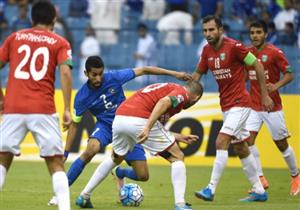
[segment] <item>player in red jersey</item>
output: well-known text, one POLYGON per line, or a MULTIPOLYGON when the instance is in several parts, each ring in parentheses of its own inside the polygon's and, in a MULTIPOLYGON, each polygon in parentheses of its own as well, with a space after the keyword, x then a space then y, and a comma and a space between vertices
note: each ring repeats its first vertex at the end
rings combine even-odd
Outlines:
POLYGON ((245 141, 249 137, 249 133, 245 128, 245 123, 250 113, 250 105, 251 99, 246 89, 244 68, 246 64, 252 65, 257 73, 260 86, 262 90, 262 95, 261 99, 265 109, 271 111, 274 104, 268 95, 263 72, 263 67, 253 54, 248 51, 240 42, 223 36, 223 32, 222 23, 220 19, 214 16, 208 16, 203 19, 203 31, 208 43, 204 48, 199 64, 194 74, 194 79, 199 80, 210 68, 218 84, 220 95, 220 102, 224 118, 223 125, 216 140, 216 157, 213 168, 210 182, 207 187, 194 193, 199 198, 209 201, 213 200, 216 188, 228 159, 228 146, 232 143, 242 163, 245 172, 254 190, 246 199, 240 201, 266 201, 268 196, 260 182, 256 169, 254 157, 250 152, 245 141))
POLYGON ((252 101, 252 109, 249 117, 246 123, 246 129, 250 131, 250 138, 248 141, 249 149, 254 156, 257 164, 258 171, 261 181, 265 188, 269 187, 266 179, 264 178, 261 165, 259 158, 259 153, 254 143, 257 135, 263 123, 265 123, 276 145, 281 152, 283 157, 289 168, 292 179, 290 194, 295 195, 299 194, 300 190, 300 177, 293 148, 289 146, 287 139, 290 135, 287 129, 282 108, 281 100, 278 89, 288 84, 293 78, 292 70, 287 60, 282 51, 271 44, 266 43, 267 34, 267 24, 263 21, 258 21, 250 24, 250 37, 252 44, 250 51, 260 60, 264 67, 266 80, 269 94, 275 104, 274 108, 268 112, 265 111, 259 99, 261 97, 260 88, 256 76, 256 72, 251 69, 249 69, 248 73, 250 81, 250 93, 252 101), (283 74, 282 78, 279 77, 283 74))
POLYGON ((71 121, 70 108, 70 102, 72 85, 71 68, 72 64, 71 57, 71 49, 69 43, 63 38, 51 32, 56 19, 56 13, 54 5, 47 1, 40 1, 33 5, 31 14, 33 23, 33 28, 18 31, 10 35, 4 42, 0 50, 0 63, 1 67, 9 62, 9 74, 5 97, 0 97, 0 103, 4 101, 3 112, 3 119, 0 126, 1 133, 0 156, 0 190, 3 187, 5 176, 13 160, 14 155, 20 155, 20 145, 26 135, 30 131, 33 135, 35 140, 40 150, 40 156, 44 158, 52 178, 54 191, 58 198, 58 205, 60 210, 66 210, 70 209, 68 181, 64 171, 63 160, 63 147, 62 143, 58 116, 56 112, 54 101, 54 86, 56 66, 59 66, 62 90, 64 99, 64 109, 63 120, 64 126, 68 126, 71 121))
MULTIPOLYGON (((97 168, 89 182, 81 193, 77 200, 84 200, 89 203, 90 195, 97 185, 104 180, 104 179, 112 169, 123 161, 125 155, 132 150, 135 144, 142 144, 144 148, 148 150, 154 155, 161 155, 170 162, 172 170, 171 174, 175 198, 175 210, 189 210, 192 208, 185 203, 184 197, 186 184, 186 169, 183 161, 184 155, 175 142, 175 137, 178 141, 181 137, 173 134, 166 130, 163 123, 171 117, 183 109, 186 109, 193 105, 201 98, 203 91, 202 87, 198 82, 192 81, 183 86, 172 83, 159 83, 148 86, 138 91, 132 96, 123 102, 116 111, 116 116, 113 123, 113 142, 112 140, 113 155, 105 159, 97 168)), ((189 135, 192 139, 196 136, 189 135)))

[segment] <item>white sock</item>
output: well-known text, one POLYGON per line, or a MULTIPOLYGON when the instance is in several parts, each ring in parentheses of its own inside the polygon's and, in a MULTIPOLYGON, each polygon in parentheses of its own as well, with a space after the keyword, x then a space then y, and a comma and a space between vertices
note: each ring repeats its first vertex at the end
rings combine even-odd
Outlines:
POLYGON ((255 159, 256 165, 258 176, 263 176, 262 166, 261 165, 259 152, 256 146, 257 145, 251 145, 253 146, 249 146, 249 149, 252 154, 253 155, 255 159))
POLYGON ((109 173, 116 165, 115 161, 114 163, 111 157, 108 157, 103 160, 103 161, 97 168, 82 192, 81 191, 81 195, 86 199, 89 199, 91 193, 97 186, 99 184, 106 178, 109 173))
POLYGON ((52 175, 52 180, 54 192, 56 196, 59 210, 70 210, 70 196, 68 183, 68 179, 65 173, 66 172, 60 171, 56 172, 52 175))
POLYGON ((0 165, 0 191, 2 191, 4 184, 7 171, 5 167, 2 165, 0 165))
POLYGON ((283 153, 282 151, 282 154, 289 168, 291 175, 292 176, 296 176, 299 172, 297 166, 296 160, 293 148, 289 146, 288 147, 283 153))
POLYGON ((255 159, 251 153, 248 156, 248 157, 241 159, 242 165, 243 165, 243 169, 247 176, 252 186, 252 188, 256 193, 261 194, 265 192, 265 191, 259 179, 258 172, 257 174, 255 159))
POLYGON ((185 204, 185 198, 184 200, 186 185, 186 170, 185 165, 183 161, 176 161, 171 164, 171 175, 174 193, 175 200, 175 204, 185 204))
POLYGON ((226 150, 217 150, 216 153, 216 159, 215 159, 210 182, 208 186, 211 190, 213 195, 214 193, 215 195, 215 191, 218 183, 221 177, 223 171, 227 163, 228 159, 228 151, 226 150))

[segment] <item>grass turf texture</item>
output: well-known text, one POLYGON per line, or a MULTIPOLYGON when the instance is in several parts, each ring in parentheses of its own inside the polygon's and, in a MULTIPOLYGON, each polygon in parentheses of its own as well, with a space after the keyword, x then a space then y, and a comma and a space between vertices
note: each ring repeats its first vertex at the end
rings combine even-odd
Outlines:
MULTIPOLYGON (((246 193, 249 188, 248 182, 241 168, 226 168, 217 190, 214 202, 205 202, 194 197, 194 191, 206 186, 210 177, 211 167, 187 167, 187 178, 186 201, 192 203, 193 209, 198 210, 279 210, 300 210, 300 195, 293 197, 289 195, 290 185, 290 177, 287 169, 265 169, 265 174, 269 181, 270 187, 268 191, 269 195, 269 200, 264 203, 242 203, 237 200, 248 195, 246 193)), ((2 192, 0 192, 0 210, 53 210, 58 208, 46 205, 52 194, 52 187, 51 180, 44 163, 40 162, 28 162, 18 161, 13 163, 6 179, 6 183, 2 192)), ((174 209, 173 194, 169 166, 150 166, 150 180, 147 182, 138 182, 144 192, 145 197, 141 207, 122 207, 117 201, 117 194, 116 185, 111 175, 93 192, 92 199, 95 209, 100 209, 104 210, 113 209, 119 210, 123 209, 160 210, 170 210, 174 209)), ((79 178, 71 188, 71 197, 72 209, 79 209, 75 204, 75 200, 91 176, 97 164, 89 164, 79 178)), ((128 180, 127 182, 133 182, 128 180)))

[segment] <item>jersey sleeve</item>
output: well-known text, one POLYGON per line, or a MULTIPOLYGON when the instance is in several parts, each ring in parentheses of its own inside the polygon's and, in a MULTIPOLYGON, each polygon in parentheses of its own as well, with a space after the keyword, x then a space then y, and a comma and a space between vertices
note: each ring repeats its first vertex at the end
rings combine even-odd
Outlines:
POLYGON ((254 62, 256 59, 256 58, 242 43, 238 42, 237 41, 234 45, 234 51, 237 58, 242 62, 243 62, 248 65, 252 66, 254 62))
POLYGON ((82 120, 82 116, 87 109, 83 104, 81 99, 80 98, 80 94, 77 94, 75 97, 74 104, 74 108, 72 116, 72 120, 76 123, 78 123, 82 120))
POLYGON ((205 46, 199 59, 199 61, 197 67, 197 71, 202 74, 203 73, 207 73, 208 69, 207 58, 207 49, 205 46))
POLYGON ((11 40, 14 36, 14 34, 13 34, 9 36, 4 42, 0 49, 0 64, 5 65, 9 60, 9 56, 10 48, 9 50, 10 46, 11 40))
POLYGON ((61 46, 57 55, 58 66, 59 65, 66 64, 70 66, 71 69, 72 67, 72 51, 69 43, 65 40, 63 40, 61 46))
POLYGON ((169 98, 171 99, 172 107, 173 108, 175 108, 186 103, 187 103, 187 95, 186 91, 181 90, 177 89, 174 89, 173 91, 168 94, 169 98))
POLYGON ((278 49, 278 50, 274 52, 275 56, 276 56, 275 63, 277 67, 283 74, 288 73, 286 72, 292 73, 292 69, 290 65, 289 64, 287 59, 282 51, 278 49))
POLYGON ((114 79, 115 80, 122 85, 127 82, 135 78, 135 74, 133 70, 134 69, 123 69, 121 70, 114 70, 111 72, 114 79))

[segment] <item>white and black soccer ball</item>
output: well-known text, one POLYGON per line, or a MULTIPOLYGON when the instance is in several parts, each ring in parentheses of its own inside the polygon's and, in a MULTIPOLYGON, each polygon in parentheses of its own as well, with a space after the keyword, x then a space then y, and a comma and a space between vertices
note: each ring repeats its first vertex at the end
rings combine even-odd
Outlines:
POLYGON ((127 183, 129 184, 125 184, 120 190, 119 193, 119 197, 121 202, 123 206, 140 206, 141 202, 142 203, 144 196, 143 192, 140 186, 134 183, 127 183))

